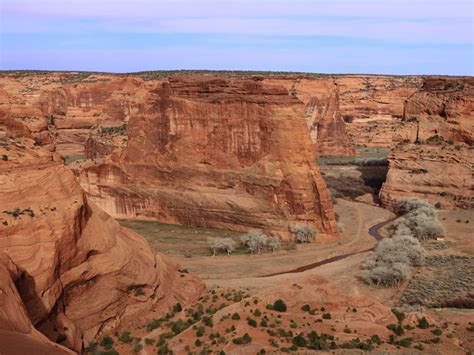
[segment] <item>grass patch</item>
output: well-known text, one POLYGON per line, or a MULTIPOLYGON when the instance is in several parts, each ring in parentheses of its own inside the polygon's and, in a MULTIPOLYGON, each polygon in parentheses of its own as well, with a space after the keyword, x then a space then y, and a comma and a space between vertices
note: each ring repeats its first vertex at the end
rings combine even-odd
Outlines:
POLYGON ((453 255, 445 256, 431 256, 425 259, 425 267, 421 268, 418 272, 412 279, 402 295, 401 300, 405 304, 435 307, 474 308, 474 296, 471 291, 474 290, 474 257, 470 257, 453 255))

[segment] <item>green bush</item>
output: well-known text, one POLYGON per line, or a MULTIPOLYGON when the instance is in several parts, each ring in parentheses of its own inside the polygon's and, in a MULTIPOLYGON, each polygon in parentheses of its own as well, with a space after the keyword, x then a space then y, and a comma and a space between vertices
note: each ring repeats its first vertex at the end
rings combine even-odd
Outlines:
POLYGON ((174 305, 173 308, 173 312, 176 313, 180 312, 182 311, 182 307, 180 303, 178 303, 174 305))
POLYGON ((322 316, 322 318, 327 320, 332 318, 331 313, 326 312, 326 314, 325 312, 322 316))
POLYGON ((133 337, 131 336, 129 331, 125 331, 123 334, 118 337, 119 341, 126 344, 131 343, 133 339, 133 337))
POLYGON ((430 325, 426 318, 424 317, 422 317, 422 318, 418 320, 418 328, 422 329, 426 329, 430 327, 430 325))
POLYGON ((256 320, 249 318, 247 320, 248 325, 252 326, 253 327, 257 327, 257 323, 256 320))
POLYGON ((310 310, 310 306, 308 304, 304 304, 301 308, 301 310, 305 312, 309 312, 310 310))
POLYGON ((293 340, 293 344, 298 347, 305 347, 307 346, 307 342, 303 334, 301 333, 294 337, 293 340))
POLYGON ((107 337, 104 337, 100 344, 104 349, 109 350, 113 347, 114 342, 112 338, 109 336, 105 336, 107 337))
POLYGON ((233 313, 231 318, 234 320, 240 320, 240 315, 237 313, 233 313))
POLYGON ((274 302, 273 307, 274 310, 280 312, 286 312, 287 308, 287 307, 284 301, 280 299, 279 299, 274 302))
POLYGON ((242 345, 251 343, 252 341, 252 340, 251 336, 247 333, 246 332, 243 336, 235 339, 233 339, 233 343, 238 345, 242 345))

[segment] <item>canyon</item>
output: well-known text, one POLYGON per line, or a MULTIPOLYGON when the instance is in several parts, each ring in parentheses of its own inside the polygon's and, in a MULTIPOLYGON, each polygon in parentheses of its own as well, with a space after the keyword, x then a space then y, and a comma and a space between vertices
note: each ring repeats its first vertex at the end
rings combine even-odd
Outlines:
POLYGON ((60 156, 35 145, 32 139, 10 137, 0 143, 0 156, 4 157, 0 166, 0 204, 3 210, 0 214, 1 290, 2 305, 9 305, 1 309, 0 352, 26 351, 37 346, 52 353, 69 353, 65 348, 54 345, 53 341, 74 350, 80 352, 102 332, 132 323, 137 316, 157 308, 165 309, 178 301, 184 303, 194 301, 204 289, 202 283, 192 275, 180 277, 177 264, 164 255, 156 254, 142 237, 121 227, 108 215, 88 200, 72 172, 62 164, 60 156))
MULTIPOLYGON (((354 243, 365 254, 367 240, 348 239, 361 234, 368 221, 350 227, 351 235, 336 223, 336 198, 328 188, 329 174, 317 165, 315 158, 355 159, 369 165, 374 161, 358 156, 362 149, 390 149, 381 171, 389 170, 377 200, 369 203, 372 209, 364 210, 356 204, 354 215, 374 214, 387 220, 389 212, 373 205, 377 203, 391 211, 398 201, 411 197, 423 198, 447 213, 462 213, 474 207, 472 190, 474 94, 474 79, 450 77, 282 74, 248 73, 146 73, 126 74, 38 72, 3 72, 0 78, 0 301, 6 306, 0 309, 0 353, 41 351, 54 354, 81 353, 105 336, 131 329, 142 337, 161 335, 145 329, 144 323, 154 318, 181 316, 170 309, 192 307, 215 294, 214 284, 226 285, 223 279, 202 280, 192 272, 207 263, 231 268, 233 260, 187 255, 180 262, 192 266, 191 273, 138 234, 118 224, 117 219, 195 229, 195 235, 213 228, 240 233, 258 229, 291 245, 293 226, 309 226, 318 230, 316 246, 328 255, 341 246, 348 247, 354 243)), ((278 296, 287 301, 291 314, 302 324, 307 320, 298 313, 309 297, 320 300, 310 307, 328 308, 336 318, 350 321, 362 338, 375 333, 388 338, 387 325, 396 321, 388 305, 391 299, 376 300, 372 290, 346 287, 344 276, 334 276, 337 287, 329 281, 310 272, 296 281, 276 276, 271 281, 245 280, 263 303, 257 306, 261 314, 278 296)), ((223 305, 213 329, 223 334, 230 323, 224 318, 237 311, 252 317, 244 301, 223 305)), ((251 332, 257 340, 247 350, 271 349, 267 337, 240 323, 237 333, 251 332)), ((194 328, 182 332, 184 343, 175 338, 168 344, 181 353, 194 344, 194 328)), ((328 332, 335 327, 341 340, 354 338, 339 323, 329 320, 323 327, 328 332)), ((294 261, 293 253, 305 248, 293 244, 283 256, 281 268, 294 261)), ((236 257, 258 274, 275 266, 255 266, 244 259, 247 255, 236 257)), ((334 176, 349 169, 346 163, 334 169, 334 176)), ((240 348, 231 343, 225 349, 238 352, 240 348)), ((358 180, 370 179, 363 170, 358 180)), ((457 347, 455 337, 446 349, 457 347)), ((243 282, 244 271, 233 282, 243 282)), ((312 260, 317 251, 304 256, 312 260)), ((454 329, 461 338, 464 330, 454 329)), ((122 343, 120 350, 131 351, 122 343)))

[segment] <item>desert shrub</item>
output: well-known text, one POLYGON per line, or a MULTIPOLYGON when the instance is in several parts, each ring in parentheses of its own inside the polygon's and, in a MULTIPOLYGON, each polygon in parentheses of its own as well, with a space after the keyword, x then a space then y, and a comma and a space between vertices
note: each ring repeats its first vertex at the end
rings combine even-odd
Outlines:
POLYGON ((332 318, 332 317, 331 313, 327 312, 323 314, 322 317, 322 318, 327 320, 332 318))
POLYGON ((273 252, 281 247, 281 241, 279 237, 277 236, 271 236, 267 238, 266 242, 266 246, 273 252))
POLYGON ((307 343, 307 341, 303 334, 301 333, 299 334, 293 338, 293 344, 298 347, 306 347, 307 343))
POLYGON ((310 310, 310 306, 308 304, 304 304, 301 308, 301 310, 305 312, 309 312, 310 310))
POLYGON ((209 238, 207 239, 209 248, 214 256, 216 255, 218 251, 223 251, 227 253, 227 255, 230 255, 235 249, 235 241, 231 238, 209 238))
POLYGON ((182 305, 180 303, 176 303, 173 307, 173 312, 176 313, 181 312, 182 310, 182 305))
POLYGON ((123 334, 118 337, 118 338, 121 343, 125 343, 127 344, 132 342, 133 338, 130 334, 130 332, 129 331, 125 331, 123 334))
POLYGON ((105 336, 107 337, 104 337, 100 344, 104 349, 109 350, 111 349, 114 343, 113 339, 109 336, 105 336))
POLYGON ((246 332, 243 336, 235 339, 233 339, 233 343, 239 345, 247 344, 251 343, 252 339, 250 335, 247 333, 246 332))
POLYGON ((435 207, 426 201, 415 198, 412 198, 398 202, 396 206, 396 211, 400 216, 393 224, 390 228, 393 236, 404 236, 406 235, 413 236, 421 240, 430 239, 435 239, 442 236, 444 233, 443 229, 437 217, 435 207))
POLYGON ((248 325, 250 325, 252 327, 257 327, 257 323, 256 320, 252 319, 253 318, 248 318, 247 321, 248 325))
POLYGON ((393 308, 395 309, 392 309, 392 312, 396 317, 399 322, 402 322, 405 318, 406 317, 405 313, 401 310, 397 308, 393 308))
POLYGON ((240 320, 240 315, 237 313, 233 313, 231 318, 234 320, 240 320))
POLYGON ((280 312, 286 312, 287 308, 287 307, 284 301, 280 299, 279 299, 275 301, 273 305, 273 310, 280 312))
POLYGON ((430 327, 430 325, 426 318, 427 317, 422 317, 422 318, 418 320, 418 328, 422 329, 426 329, 430 327))
POLYGON ((290 230, 292 233, 296 242, 303 243, 309 243, 315 240, 316 236, 320 233, 319 232, 318 230, 310 226, 306 225, 296 225, 292 227, 291 226, 290 230))
POLYGON ((268 238, 262 231, 258 230, 253 230, 241 236, 240 240, 241 240, 242 245, 243 245, 248 249, 251 254, 258 253, 256 254, 260 253, 261 249, 267 244, 267 240, 268 238))

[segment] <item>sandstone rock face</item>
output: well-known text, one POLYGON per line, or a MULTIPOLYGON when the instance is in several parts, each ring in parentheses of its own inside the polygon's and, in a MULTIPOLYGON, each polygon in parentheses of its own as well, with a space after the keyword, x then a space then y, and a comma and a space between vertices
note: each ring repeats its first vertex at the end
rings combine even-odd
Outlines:
MULTIPOLYGON (((420 121, 420 133, 431 136, 437 133, 446 139, 455 142, 463 142, 469 145, 474 144, 474 78, 426 78, 422 89, 415 93, 407 100, 404 111, 404 120, 417 119, 420 121)), ((420 137, 421 140, 426 137, 420 137)))
POLYGON ((103 164, 85 165, 78 168, 80 182, 92 200, 113 216, 125 218, 149 218, 175 223, 244 230, 258 227, 287 237, 289 225, 300 222, 314 225, 324 234, 337 235, 332 207, 325 184, 314 162, 313 146, 304 120, 304 105, 280 86, 263 84, 259 81, 216 78, 191 77, 187 78, 171 78, 151 92, 147 98, 148 106, 143 114, 132 117, 128 125, 128 145, 121 157, 113 156, 103 164))
POLYGON ((304 117, 310 130, 312 140, 315 145, 317 155, 322 156, 352 156, 356 154, 354 146, 348 137, 346 130, 346 125, 341 115, 339 95, 339 89, 335 79, 330 77, 320 78, 289 78, 285 79, 267 79, 264 81, 273 84, 278 84, 287 88, 293 96, 298 97, 306 105, 304 117))
POLYGON ((176 264, 162 255, 155 255, 143 238, 122 228, 109 216, 87 198, 71 171, 60 163, 59 155, 50 153, 34 145, 32 140, 2 139, 0 146, 0 156, 7 158, 0 160, 0 247, 1 258, 0 268, 1 288, 7 287, 7 294, 0 293, 0 297, 7 297, 8 307, 0 310, 0 339, 14 332, 17 339, 25 342, 25 350, 38 344, 50 353, 66 353, 63 349, 51 345, 38 331, 53 341, 58 341, 69 348, 80 351, 100 333, 119 326, 124 322, 133 322, 138 315, 154 307, 192 300, 202 292, 202 284, 191 276, 184 278, 179 277, 176 264))
POLYGON ((405 100, 422 86, 422 78, 414 76, 397 77, 385 76, 366 76, 356 75, 354 76, 341 76, 336 79, 340 92, 340 107, 343 118, 347 123, 347 129, 349 137, 356 146, 371 147, 390 147, 402 139, 398 136, 400 123, 403 116, 405 100))
POLYGON ((382 188, 380 195, 381 202, 385 207, 393 208, 396 202, 411 197, 416 197, 426 200, 443 208, 474 208, 474 195, 472 191, 473 182, 472 173, 472 167, 474 163, 472 146, 462 145, 450 145, 442 142, 441 144, 426 144, 420 145, 412 144, 400 145, 393 149, 389 155, 389 168, 387 179, 382 188))
POLYGON ((380 193, 381 202, 386 206, 392 207, 395 202, 404 198, 413 197, 420 197, 446 208, 472 208, 474 202, 472 188, 474 182, 472 177, 473 155, 474 99, 474 80, 462 78, 451 79, 441 78, 427 78, 422 89, 407 100, 404 116, 404 120, 401 131, 407 141, 414 142, 418 134, 419 144, 398 144, 389 155, 389 173, 380 193))
MULTIPOLYGON (((92 133, 109 143, 112 139, 115 145, 120 147, 126 144, 122 139, 127 137, 124 133, 107 130, 108 127, 120 127, 127 123, 130 116, 141 110, 143 97, 147 91, 147 86, 143 79, 110 75, 73 73, 50 73, 34 75, 21 75, 7 74, 0 77, 0 88, 8 93, 11 118, 17 123, 23 124, 29 133, 41 144, 54 143, 56 150, 64 157, 85 157, 85 143, 92 133), (121 133, 121 140, 117 138, 115 133, 121 133)), ((0 112, 2 107, 0 98, 0 112)))
POLYGON ((25 272, 16 265, 13 262, 7 255, 2 252, 0 254, 0 301, 2 306, 0 308, 0 352, 3 354, 56 354, 60 355, 73 354, 73 352, 66 348, 52 342, 42 334, 36 330, 32 324, 19 293, 15 283, 25 277, 25 272))

